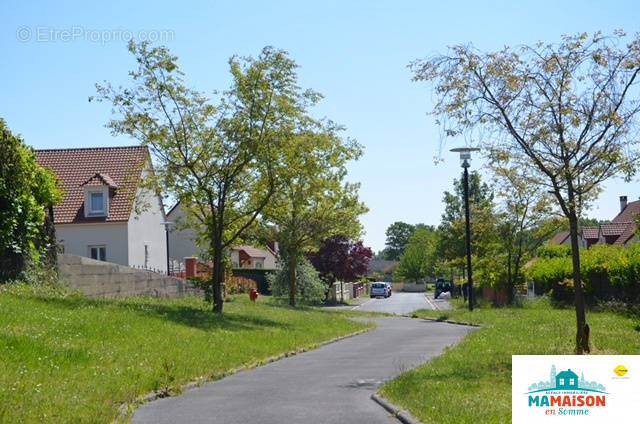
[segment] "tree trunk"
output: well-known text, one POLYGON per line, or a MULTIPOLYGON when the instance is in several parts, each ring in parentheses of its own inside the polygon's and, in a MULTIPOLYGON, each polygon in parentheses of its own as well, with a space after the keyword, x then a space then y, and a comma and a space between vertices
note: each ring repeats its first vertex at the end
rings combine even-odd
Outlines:
POLYGON ((289 306, 296 307, 296 301, 295 297, 296 291, 296 279, 297 257, 297 253, 296 249, 292 248, 289 252, 289 281, 290 285, 289 290, 289 306))
POLYGON ((218 242, 214 249, 213 268, 213 278, 212 282, 213 286, 213 313, 223 313, 223 303, 222 284, 224 280, 224 268, 222 262, 223 258, 222 257, 223 249, 218 242))
POLYGON ((590 353, 589 340, 589 327, 586 321, 584 293, 581 280, 580 262, 578 238, 578 220, 574 209, 571 209, 569 214, 570 234, 572 252, 573 272, 573 276, 575 292, 575 303, 577 324, 576 343, 576 354, 590 353))

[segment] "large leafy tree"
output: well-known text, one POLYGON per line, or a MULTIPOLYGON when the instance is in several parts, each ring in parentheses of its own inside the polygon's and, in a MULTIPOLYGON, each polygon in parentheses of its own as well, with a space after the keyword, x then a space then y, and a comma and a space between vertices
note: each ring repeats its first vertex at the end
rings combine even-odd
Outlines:
POLYGON ((292 136, 307 126, 307 108, 318 100, 318 95, 297 85, 296 65, 286 52, 269 47, 264 48, 257 58, 230 58, 229 63, 232 80, 231 87, 214 102, 185 84, 175 56, 164 47, 153 47, 147 43, 130 42, 129 49, 138 62, 138 69, 131 72, 131 88, 114 87, 110 84, 97 85, 100 100, 112 102, 116 116, 108 125, 115 134, 126 134, 138 139, 152 151, 155 161, 155 177, 147 180, 148 184, 181 201, 187 213, 187 221, 200 235, 202 244, 215 265, 212 280, 213 312, 223 312, 223 299, 221 285, 224 280, 224 262, 227 258, 226 251, 243 232, 253 224, 275 191, 279 151, 285 148, 292 136))
POLYGON ((423 281, 426 277, 434 277, 438 270, 439 258, 437 246, 438 236, 437 231, 432 227, 420 226, 412 235, 405 247, 404 252, 400 259, 400 264, 396 271, 396 277, 401 280, 417 282, 423 281))
POLYGON ((45 221, 50 210, 61 198, 61 193, 56 187, 56 181, 53 173, 37 164, 33 150, 25 144, 22 138, 11 133, 4 120, 0 118, 0 282, 20 277, 27 265, 37 263, 45 257, 46 251, 55 245, 55 239, 46 231, 45 221))
MULTIPOLYGON (((463 178, 454 181, 454 192, 445 191, 443 201, 445 208, 441 218, 441 222, 439 226, 438 249, 444 260, 451 266, 462 269, 466 263, 464 199, 464 193, 463 178)), ((472 232, 472 253, 477 258, 484 256, 496 239, 496 216, 494 212, 494 194, 490 186, 481 181, 480 174, 474 171, 469 174, 469 188, 470 220, 472 232)))
POLYGON ((367 211, 366 206, 358 200, 358 185, 345 182, 347 162, 358 158, 362 154, 361 146, 352 140, 344 140, 339 136, 342 128, 330 122, 317 122, 307 132, 294 137, 285 149, 280 150, 281 156, 277 159, 280 166, 279 176, 281 184, 270 200, 263 213, 266 222, 277 225, 279 231, 278 235, 281 250, 285 250, 290 274, 289 304, 295 307, 297 261, 304 253, 316 250, 320 245, 321 241, 336 235, 343 235, 350 238, 358 238, 362 229, 357 217, 367 211))
POLYGON ((399 260, 404 251, 405 247, 415 230, 415 226, 398 220, 389 226, 386 231, 386 247, 384 251, 387 260, 399 260))
POLYGON ((319 272, 325 283, 329 285, 336 281, 354 282, 369 272, 369 263, 373 255, 372 249, 364 246, 362 241, 355 241, 346 237, 341 235, 337 235, 323 241, 321 246, 317 252, 312 252, 307 255, 315 268, 319 272))
POLYGON ((601 33, 564 36, 559 44, 539 44, 487 53, 480 52, 469 46, 453 46, 448 54, 414 62, 412 66, 416 80, 434 81, 437 100, 433 112, 440 117, 446 135, 466 134, 472 140, 479 140, 490 159, 506 167, 528 169, 528 183, 543 191, 551 191, 560 209, 569 222, 572 254, 576 317, 576 353, 589 352, 589 328, 586 321, 583 287, 581 282, 578 236, 578 220, 585 204, 596 197, 601 183, 616 174, 631 175, 637 169, 637 120, 640 104, 637 99, 637 87, 640 70, 640 33, 631 39, 620 30, 612 36, 604 37, 601 33))

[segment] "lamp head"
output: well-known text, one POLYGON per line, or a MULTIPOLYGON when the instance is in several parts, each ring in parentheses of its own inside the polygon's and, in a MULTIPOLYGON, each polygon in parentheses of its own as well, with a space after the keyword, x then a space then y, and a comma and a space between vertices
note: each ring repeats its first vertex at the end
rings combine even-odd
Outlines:
POLYGON ((470 165, 471 156, 471 152, 480 150, 479 148, 465 147, 459 147, 461 148, 456 148, 449 150, 452 152, 456 152, 460 154, 460 156, 461 166, 464 168, 468 168, 470 165))

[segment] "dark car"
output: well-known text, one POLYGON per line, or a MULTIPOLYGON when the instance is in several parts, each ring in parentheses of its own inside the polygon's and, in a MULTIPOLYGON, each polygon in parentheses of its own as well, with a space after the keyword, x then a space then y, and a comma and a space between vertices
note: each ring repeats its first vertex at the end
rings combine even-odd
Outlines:
POLYGON ((439 278, 436 280, 434 298, 437 299, 440 295, 441 294, 445 292, 449 292, 452 296, 454 292, 454 286, 453 282, 443 280, 445 279, 443 278, 439 278))

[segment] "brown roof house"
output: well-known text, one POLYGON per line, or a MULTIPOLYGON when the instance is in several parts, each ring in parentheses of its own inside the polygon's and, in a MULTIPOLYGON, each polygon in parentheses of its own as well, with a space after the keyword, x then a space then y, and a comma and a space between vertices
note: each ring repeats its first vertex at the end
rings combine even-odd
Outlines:
MULTIPOLYGON (((174 224, 171 229, 169 237, 169 252, 172 262, 181 263, 188 257, 202 257, 202 249, 197 245, 198 236, 195 230, 185 225, 185 221, 187 217, 180 202, 177 202, 167 214, 167 219, 174 224)), ((262 248, 246 245, 237 246, 232 248, 229 253, 231 258, 232 266, 236 268, 258 268, 275 269, 280 267, 277 260, 278 248, 278 243, 274 242, 269 246, 262 248)))
MULTIPOLYGON (((610 222, 601 224, 597 227, 584 227, 581 232, 579 239, 580 246, 588 248, 596 244, 622 245, 626 246, 639 240, 636 234, 637 220, 640 215, 640 200, 628 203, 627 196, 620 196, 620 213, 610 222)), ((563 244, 570 245, 569 231, 562 231, 549 241, 549 244, 563 244)))
POLYGON ((63 194, 63 201, 54 208, 54 223, 59 244, 65 253, 72 254, 129 266, 141 267, 166 272, 166 243, 164 225, 166 221, 161 196, 141 187, 141 180, 152 170, 148 148, 141 146, 124 147, 36 150, 36 157, 39 164, 50 169, 57 175, 63 194))

